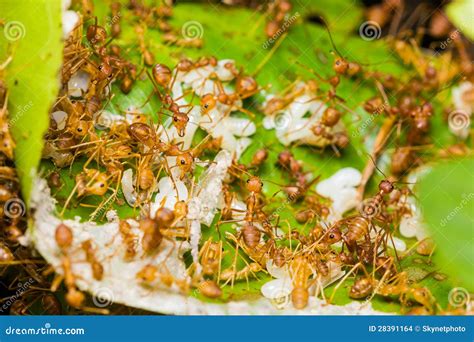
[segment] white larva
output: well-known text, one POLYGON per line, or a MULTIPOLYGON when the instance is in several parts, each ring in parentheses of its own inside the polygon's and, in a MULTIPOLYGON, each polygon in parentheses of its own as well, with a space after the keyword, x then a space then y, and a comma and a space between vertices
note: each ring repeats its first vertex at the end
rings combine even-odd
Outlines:
POLYGON ((121 182, 122 190, 123 193, 126 200, 129 205, 133 207, 135 204, 137 199, 137 195, 133 185, 133 171, 132 169, 128 169, 124 171, 121 182))
POLYGON ((164 207, 173 210, 176 202, 181 201, 186 201, 188 198, 188 190, 183 182, 178 179, 172 180, 171 177, 162 177, 158 183, 158 192, 153 203, 151 205, 150 212, 152 213, 152 217, 154 217, 156 212, 159 208, 164 207))

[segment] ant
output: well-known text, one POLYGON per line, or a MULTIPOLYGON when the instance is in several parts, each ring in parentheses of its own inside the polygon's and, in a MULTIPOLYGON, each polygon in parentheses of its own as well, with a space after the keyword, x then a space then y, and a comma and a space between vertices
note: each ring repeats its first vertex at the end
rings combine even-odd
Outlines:
POLYGON ((63 279, 67 289, 66 298, 67 303, 75 308, 79 308, 83 310, 98 313, 108 313, 108 310, 99 309, 86 307, 84 306, 85 296, 82 292, 77 289, 76 283, 76 278, 72 270, 72 261, 69 255, 73 242, 73 233, 71 228, 66 225, 61 223, 56 227, 55 234, 55 241, 62 255, 61 260, 61 266, 63 271, 63 275, 55 278, 51 286, 51 291, 55 291, 63 279))
POLYGON ((139 47, 139 49, 142 55, 142 60, 146 66, 151 67, 149 66, 153 66, 154 62, 154 56, 147 48, 145 40, 145 27, 142 25, 136 25, 135 27, 135 31, 137 35, 139 47))

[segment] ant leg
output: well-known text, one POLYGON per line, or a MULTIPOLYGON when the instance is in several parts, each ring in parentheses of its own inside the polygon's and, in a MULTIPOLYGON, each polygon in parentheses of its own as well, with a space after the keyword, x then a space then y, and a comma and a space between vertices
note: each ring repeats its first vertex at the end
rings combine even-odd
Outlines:
POLYGON ((52 291, 50 292, 56 292, 59 286, 63 280, 64 279, 64 275, 56 274, 51 284, 50 290, 52 291))
POLYGON ((359 266, 361 266, 361 262, 356 263, 351 269, 339 282, 335 287, 329 299, 328 301, 327 299, 327 303, 330 304, 334 298, 335 295, 337 291, 342 284, 352 273, 356 271, 359 266))

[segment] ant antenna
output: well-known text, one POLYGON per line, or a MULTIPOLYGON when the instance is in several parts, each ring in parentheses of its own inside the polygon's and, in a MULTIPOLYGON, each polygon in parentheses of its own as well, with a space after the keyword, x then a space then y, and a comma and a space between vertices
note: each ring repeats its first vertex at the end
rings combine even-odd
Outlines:
POLYGON ((377 165, 377 164, 372 155, 368 154, 369 157, 372 161, 374 165, 374 166, 376 169, 378 171, 383 175, 385 179, 389 179, 388 178, 385 174, 377 165))
POLYGON ((329 38, 332 46, 335 51, 339 56, 339 57, 343 58, 342 55, 337 48, 333 40, 332 34, 331 34, 328 23, 327 22, 322 16, 318 16, 318 17, 321 21, 323 24, 323 25, 328 33, 329 38))
POLYGON ((324 79, 324 78, 314 71, 314 69, 310 68, 307 66, 298 61, 295 61, 297 65, 309 71, 321 81, 326 82, 328 81, 324 79))

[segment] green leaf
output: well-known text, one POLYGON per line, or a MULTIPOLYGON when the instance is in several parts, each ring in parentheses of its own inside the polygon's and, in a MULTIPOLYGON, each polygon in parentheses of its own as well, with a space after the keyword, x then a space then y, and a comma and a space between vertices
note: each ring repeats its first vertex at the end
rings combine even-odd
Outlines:
MULTIPOLYGON (((155 57, 155 61, 173 67, 181 57, 187 57, 192 59, 212 55, 220 59, 232 59, 248 73, 255 73, 259 84, 265 87, 267 93, 277 93, 295 80, 314 78, 312 70, 325 79, 332 74, 332 63, 337 53, 331 43, 327 30, 316 19, 319 14, 328 22, 338 52, 347 59, 361 63, 363 68, 398 75, 408 70, 392 51, 388 43, 383 39, 365 41, 358 34, 358 25, 362 20, 362 9, 358 4, 341 0, 320 2, 305 0, 295 2, 293 13, 299 13, 298 17, 281 37, 277 44, 266 46, 267 38, 264 33, 266 14, 243 8, 233 8, 207 3, 178 3, 173 9, 174 13, 170 23, 178 34, 187 23, 195 23, 202 27, 203 49, 185 48, 164 44, 162 40, 162 33, 149 27, 145 36, 148 47, 155 57)), ((380 94, 371 81, 361 77, 350 79, 342 78, 337 94, 346 100, 346 106, 353 110, 346 113, 343 119, 348 127, 351 144, 338 159, 330 149, 324 151, 306 146, 295 146, 291 148, 296 158, 303 161, 304 169, 314 176, 328 177, 341 168, 349 166, 362 170, 368 159, 369 142, 373 139, 383 118, 373 118, 360 107, 363 101, 380 94)), ((267 162, 260 169, 251 171, 264 179, 264 194, 272 199, 268 205, 267 210, 278 210, 283 228, 286 232, 288 225, 297 230, 310 229, 294 221, 294 216, 299 204, 289 203, 281 192, 281 184, 286 184, 290 181, 287 174, 275 166, 278 153, 285 148, 277 141, 274 131, 265 130, 261 124, 264 115, 259 112, 262 98, 256 97, 244 102, 244 107, 256 114, 257 132, 250 147, 241 158, 240 162, 248 164, 256 150, 267 146, 270 154, 267 162)), ((436 280, 433 276, 439 269, 428 257, 410 257, 401 260, 403 268, 409 271, 411 279, 420 280, 420 285, 429 287, 441 306, 445 307, 451 282, 436 280)), ((137 22, 130 10, 124 5, 121 10, 122 35, 113 41, 122 47, 123 57, 143 67, 134 26, 137 22)), ((115 95, 108 105, 108 110, 119 113, 131 105, 142 105, 153 90, 148 79, 137 81, 129 95, 122 94, 115 83, 112 90, 115 95)), ((259 274, 259 278, 236 282, 235 288, 225 287, 223 298, 205 301, 220 302, 236 299, 259 297, 261 285, 270 278, 266 274, 259 274)), ((436 103, 436 114, 433 119, 432 135, 436 137, 434 143, 437 149, 449 144, 454 140, 441 116, 441 101, 436 103)), ((74 175, 81 171, 83 160, 77 160, 70 171, 66 169, 60 171, 64 186, 56 191, 55 196, 61 208, 74 186, 74 175)), ((236 232, 230 223, 203 228, 203 241, 211 237, 215 240, 224 240, 225 232, 236 232)), ((377 295, 372 302, 375 309, 383 311, 400 311, 401 307, 397 298, 387 298, 377 295)), ((65 212, 65 218, 80 217, 86 221, 94 209, 79 205, 79 201, 73 200, 65 212)), ((100 23, 109 30, 110 11, 108 2, 95 2, 95 13, 100 23)), ((349 279, 338 291, 333 303, 342 304, 351 302, 347 292, 353 279, 349 279)), ((111 201, 109 206, 117 209, 120 217, 129 217, 135 214, 130 206, 111 201)), ((141 109, 156 120, 156 113, 161 108, 154 98, 141 109)), ((223 262, 223 268, 232 265, 234 250, 229 244, 224 243, 226 251, 223 262)), ((95 206, 103 199, 91 196, 80 203, 95 206)), ((393 134, 388 144, 388 149, 398 145, 400 136, 393 134)), ((48 160, 43 165, 48 169, 55 169, 48 160)), ((238 260, 238 267, 244 267, 243 256, 238 260)), ((203 138, 204 134, 201 130, 196 136, 196 140, 203 138)), ((327 296, 334 290, 334 285, 327 289, 327 296)), ((204 299, 199 293, 193 292, 193 296, 204 299)), ((447 251, 446 255, 452 255, 452 251, 447 251)), ((61 50, 57 47, 49 51, 61 50)), ((411 246, 415 241, 408 240, 411 246)))
POLYGON ((456 282, 470 290, 474 290, 474 277, 472 273, 474 266, 474 159, 465 159, 435 166, 431 172, 422 179, 419 185, 420 200, 425 218, 437 245, 435 253, 435 259, 443 269, 456 282))
POLYGON ((58 73, 62 59, 62 44, 61 13, 60 0, 7 0, 0 3, 0 16, 5 22, 3 33, 0 37, 0 49, 3 61, 11 55, 12 61, 8 66, 6 72, 7 84, 9 91, 9 115, 11 131, 16 142, 15 155, 15 161, 21 181, 23 197, 28 200, 31 190, 33 176, 40 161, 43 144, 43 136, 49 124, 49 111, 58 93, 59 87, 58 73))
POLYGON ((447 5, 447 9, 446 9, 448 16, 453 23, 468 37, 472 40, 474 40, 474 26, 472 22, 472 18, 474 17, 474 0, 457 0, 447 5))

